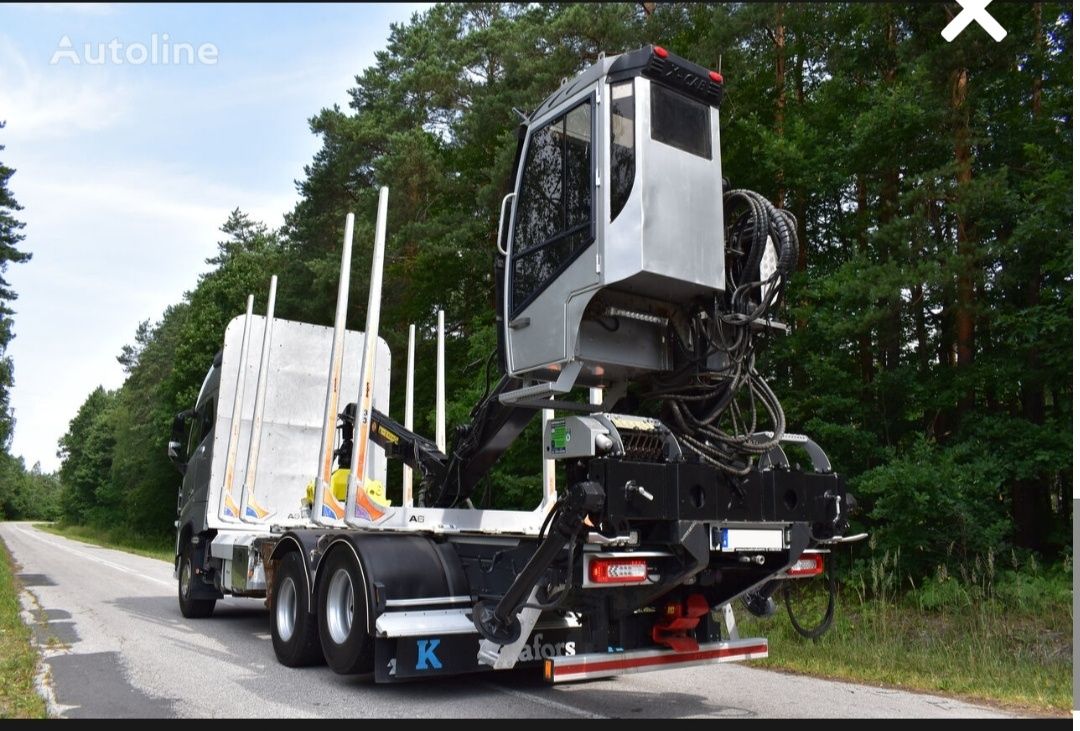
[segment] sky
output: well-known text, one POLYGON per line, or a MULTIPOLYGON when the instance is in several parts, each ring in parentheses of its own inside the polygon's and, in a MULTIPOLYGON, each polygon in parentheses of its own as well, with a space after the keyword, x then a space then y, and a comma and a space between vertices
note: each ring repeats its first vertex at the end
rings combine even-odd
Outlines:
POLYGON ((16 214, 26 225, 22 249, 33 254, 31 262, 9 266, 5 275, 16 292, 13 340, 7 349, 15 364, 15 384, 10 397, 16 421, 11 453, 50 472, 58 468, 57 443, 87 395, 99 385, 112 390, 126 377, 116 358, 143 320, 158 321, 164 309, 193 288, 222 236, 218 229, 235 207, 275 227, 297 200, 295 184, 320 145, 306 122, 323 107, 347 104, 347 91, 388 38, 391 23, 403 23, 430 4, 15 4, 0 5, 0 121, 7 121, 0 133, 0 161, 16 170, 8 186, 24 210, 16 214))

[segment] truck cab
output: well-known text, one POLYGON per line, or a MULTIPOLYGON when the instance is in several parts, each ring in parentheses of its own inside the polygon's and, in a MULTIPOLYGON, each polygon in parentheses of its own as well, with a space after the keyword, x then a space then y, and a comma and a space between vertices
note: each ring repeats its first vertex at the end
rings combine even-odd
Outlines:
POLYGON ((195 536, 210 538, 206 516, 216 417, 217 395, 220 381, 221 351, 219 351, 206 375, 193 408, 180 413, 175 417, 167 455, 182 475, 177 504, 177 536, 174 563, 174 577, 178 579, 178 598, 183 615, 190 617, 204 617, 212 613, 216 600, 223 595, 212 583, 204 580, 207 576, 206 553, 207 544, 204 540, 192 541, 195 536))
MULTIPOLYGON (((177 512, 179 525, 189 526, 196 534, 206 530, 206 503, 208 498, 210 471, 213 453, 213 437, 216 421, 216 408, 221 369, 221 352, 219 351, 205 377, 193 408, 177 415, 171 436, 169 456, 174 465, 181 471, 182 480, 179 492, 177 512)), ((178 542, 183 537, 178 533, 178 542)))

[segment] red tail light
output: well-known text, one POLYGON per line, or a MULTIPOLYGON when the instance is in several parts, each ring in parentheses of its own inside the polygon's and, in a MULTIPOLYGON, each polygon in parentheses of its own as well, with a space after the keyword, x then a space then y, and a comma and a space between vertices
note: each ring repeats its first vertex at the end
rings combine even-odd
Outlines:
POLYGON ((823 573, 824 564, 823 555, 819 553, 804 553, 800 557, 786 572, 788 576, 801 578, 815 576, 823 573))
POLYGON ((645 559, 609 558, 595 558, 590 561, 589 568, 589 575, 591 582, 599 584, 634 583, 644 582, 647 578, 647 568, 645 559))

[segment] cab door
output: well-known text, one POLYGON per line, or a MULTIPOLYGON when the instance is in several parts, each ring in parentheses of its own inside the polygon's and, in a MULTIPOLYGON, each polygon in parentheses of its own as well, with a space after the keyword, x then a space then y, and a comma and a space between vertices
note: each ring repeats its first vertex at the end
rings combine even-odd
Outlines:
POLYGON ((539 120, 529 132, 517 181, 508 242, 503 300, 508 372, 515 375, 567 360, 565 306, 573 293, 598 283, 595 251, 597 194, 595 170, 596 147, 595 85, 590 85, 586 92, 567 102, 545 119, 539 120))

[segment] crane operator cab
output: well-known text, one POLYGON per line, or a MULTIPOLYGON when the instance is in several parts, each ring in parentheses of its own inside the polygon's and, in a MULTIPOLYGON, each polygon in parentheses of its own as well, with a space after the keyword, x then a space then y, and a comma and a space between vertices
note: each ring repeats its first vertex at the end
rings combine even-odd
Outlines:
POLYGON ((771 318, 798 255, 795 219, 756 192, 728 186, 721 169, 719 110, 725 91, 720 74, 685 60, 656 45, 615 56, 602 58, 563 84, 520 125, 513 189, 502 201, 496 262, 498 350, 504 377, 472 411, 470 423, 459 431, 445 466, 432 471, 430 505, 446 506, 462 501, 540 409, 632 416, 636 431, 670 430, 675 440, 653 445, 673 460, 683 454, 734 475, 745 475, 755 458, 778 446, 785 432, 782 406, 755 367, 755 345, 768 330, 785 328, 771 318), (601 388, 602 404, 584 402, 574 387, 601 388), (645 415, 658 417, 663 424, 635 420, 645 415), (640 406, 650 414, 627 414, 640 406))
POLYGON ((720 157, 719 108, 723 95, 723 77, 654 45, 599 61, 546 98, 522 129, 514 193, 505 197, 500 236, 503 259, 501 352, 508 375, 536 385, 502 395, 503 402, 526 405, 530 399, 567 391, 575 385, 609 386, 644 373, 672 370, 674 345, 669 336, 670 327, 688 337, 688 319, 696 302, 708 309, 725 290, 724 191, 720 157))

